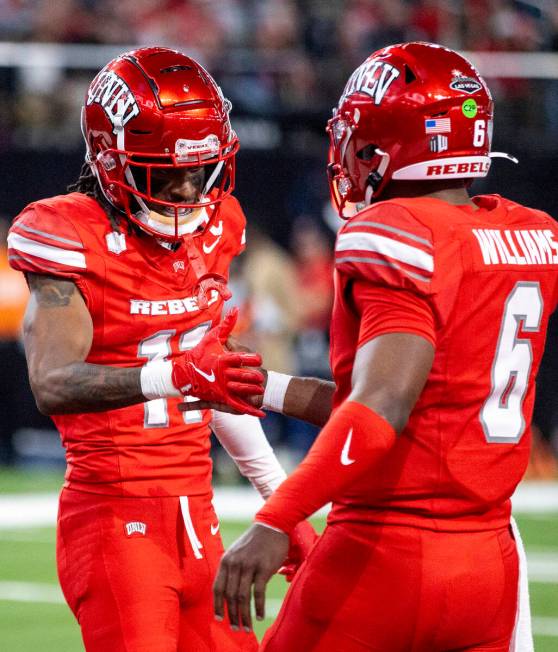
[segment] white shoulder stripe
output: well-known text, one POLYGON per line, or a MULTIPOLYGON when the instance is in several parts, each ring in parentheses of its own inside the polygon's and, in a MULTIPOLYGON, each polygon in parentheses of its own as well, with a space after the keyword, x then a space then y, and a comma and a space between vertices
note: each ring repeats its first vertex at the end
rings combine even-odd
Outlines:
POLYGON ((361 220, 355 223, 350 223, 344 228, 349 229, 357 228, 361 226, 368 226, 397 234, 425 245, 432 249, 433 247, 432 242, 413 233, 385 224, 377 222, 365 220, 361 220))
POLYGON ((424 282, 430 283, 431 277, 422 275, 403 268, 395 263, 371 257, 359 256, 347 256, 345 257, 336 258, 336 263, 339 264, 346 262, 354 262, 384 266, 399 270, 403 274, 424 282))
POLYGON ((402 243, 394 239, 376 234, 361 232, 342 233, 338 238, 336 246, 336 251, 369 251, 376 252, 394 259, 400 262, 407 264, 432 272, 434 268, 434 260, 432 255, 427 253, 416 247, 402 243))
POLYGON ((71 245, 77 248, 83 249, 84 248, 81 242, 76 241, 68 239, 58 236, 39 230, 32 228, 24 224, 17 224, 17 228, 52 240, 71 245))
POLYGON ((8 235, 8 247, 20 252, 29 254, 33 256, 68 266, 86 269, 86 262, 85 255, 82 253, 40 243, 13 232, 8 235))

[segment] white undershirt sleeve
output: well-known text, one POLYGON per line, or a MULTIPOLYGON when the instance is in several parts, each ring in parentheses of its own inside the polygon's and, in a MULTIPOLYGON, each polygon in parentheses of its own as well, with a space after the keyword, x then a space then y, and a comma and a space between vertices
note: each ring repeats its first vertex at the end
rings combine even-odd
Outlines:
POLYGON ((286 474, 276 457, 265 435, 259 419, 249 415, 238 415, 221 412, 214 410, 210 426, 216 436, 229 455, 234 461, 242 475, 247 478, 264 499, 267 499, 286 477, 286 474))

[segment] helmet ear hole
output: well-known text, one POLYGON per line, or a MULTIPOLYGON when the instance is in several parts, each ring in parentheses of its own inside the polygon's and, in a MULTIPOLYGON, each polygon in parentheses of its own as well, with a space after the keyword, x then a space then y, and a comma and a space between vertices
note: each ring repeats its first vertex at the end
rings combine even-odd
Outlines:
POLYGON ((356 154, 357 158, 364 161, 370 161, 375 156, 376 150, 378 146, 375 144, 369 144, 359 150, 356 154))

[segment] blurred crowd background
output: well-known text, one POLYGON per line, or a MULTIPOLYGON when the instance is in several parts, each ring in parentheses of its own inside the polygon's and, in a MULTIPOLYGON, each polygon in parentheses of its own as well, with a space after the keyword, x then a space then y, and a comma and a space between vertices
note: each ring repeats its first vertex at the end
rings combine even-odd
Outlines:
MULTIPOLYGON (((498 162, 488 178, 474 184, 474 192, 495 192, 558 215, 558 0, 467 0, 171 0, 0 0, 0 463, 5 464, 62 464, 61 450, 49 420, 37 413, 29 390, 20 338, 21 319, 28 293, 22 277, 8 269, 4 235, 11 219, 30 201, 62 192, 77 177, 84 154, 78 120, 85 91, 95 72, 118 53, 144 44, 176 47, 204 63, 233 102, 232 122, 241 140, 236 191, 250 222, 247 250, 232 271, 231 285, 242 315, 238 334, 248 345, 261 351, 268 367, 289 373, 328 377, 328 325, 332 300, 331 251, 339 222, 329 206, 325 166, 327 143, 324 126, 349 74, 372 50, 405 40, 435 41, 468 54, 487 78, 496 102, 495 148, 517 155, 521 165, 498 162)), ((553 319, 539 381, 535 417, 537 437, 530 473, 534 477, 557 477, 555 454, 558 449, 558 319, 553 319)), ((270 414, 263 425, 288 466, 300 458, 317 432, 301 423, 270 414)), ((216 449, 216 471, 224 478, 233 472, 216 449)))

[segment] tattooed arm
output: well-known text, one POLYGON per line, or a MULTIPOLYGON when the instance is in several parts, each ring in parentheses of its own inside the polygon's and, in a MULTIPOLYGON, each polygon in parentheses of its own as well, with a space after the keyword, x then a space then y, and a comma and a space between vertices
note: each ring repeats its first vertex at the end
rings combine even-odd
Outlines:
POLYGON ((82 296, 74 283, 63 279, 33 274, 27 274, 31 295, 24 321, 24 341, 31 386, 39 410, 45 414, 61 414, 104 411, 146 401, 140 389, 140 367, 122 368, 91 364, 84 362, 90 350, 93 334, 92 320, 82 296))

